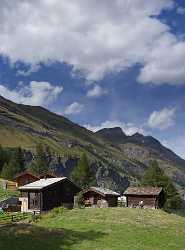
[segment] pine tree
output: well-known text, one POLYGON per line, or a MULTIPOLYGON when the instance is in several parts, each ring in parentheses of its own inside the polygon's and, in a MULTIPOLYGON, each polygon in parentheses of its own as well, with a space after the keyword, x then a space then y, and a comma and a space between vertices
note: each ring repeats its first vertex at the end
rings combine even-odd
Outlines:
POLYGON ((11 174, 11 173, 8 163, 5 163, 3 166, 1 173, 1 177, 4 179, 9 179, 11 174))
POLYGON ((9 180, 12 180, 14 176, 18 173, 17 171, 19 168, 19 166, 15 159, 12 158, 8 163, 5 163, 2 169, 2 170, 1 174, 2 178, 9 180))
POLYGON ((48 170, 47 158, 45 153, 44 148, 42 144, 37 144, 36 149, 36 158, 34 166, 34 171, 39 174, 45 172, 49 171, 48 170))
POLYGON ((2 169, 5 162, 5 153, 1 145, 0 146, 0 173, 2 169))
POLYGON ((86 154, 83 154, 79 161, 78 162, 77 166, 73 171, 71 175, 71 178, 75 184, 82 188, 86 188, 90 186, 95 179, 95 177, 90 168, 90 167, 86 154))
POLYGON ((182 201, 180 196, 177 190, 171 180, 164 172, 159 166, 157 161, 152 161, 150 165, 150 168, 146 171, 142 181, 141 184, 141 185, 145 186, 162 187, 163 187, 165 198, 164 208, 169 209, 171 209, 180 208, 182 204, 182 201))
POLYGON ((15 159, 17 167, 17 171, 15 172, 19 173, 25 170, 24 163, 24 155, 22 150, 21 147, 19 147, 15 149, 14 159, 15 159))

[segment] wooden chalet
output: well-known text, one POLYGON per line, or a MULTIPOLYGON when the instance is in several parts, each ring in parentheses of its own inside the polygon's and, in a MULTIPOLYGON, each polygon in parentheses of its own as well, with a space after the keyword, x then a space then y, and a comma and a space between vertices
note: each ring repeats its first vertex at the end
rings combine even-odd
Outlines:
POLYGON ((25 171, 15 176, 13 180, 16 182, 18 187, 21 186, 34 182, 40 179, 40 177, 28 170, 25 171))
POLYGON ((83 194, 83 195, 85 206, 90 207, 113 207, 117 206, 118 202, 118 198, 120 195, 120 194, 108 189, 97 187, 90 187, 90 188, 84 191, 83 194))
POLYGON ((72 207, 74 202, 74 197, 80 190, 80 188, 79 188, 68 179, 66 177, 63 177, 59 178, 55 178, 41 179, 18 188, 21 193, 21 197, 18 199, 22 202, 21 209, 22 212, 40 212, 49 210, 55 207, 63 205, 63 206, 72 207))
POLYGON ((124 196, 126 196, 126 206, 129 207, 137 207, 150 208, 157 209, 162 207, 164 203, 164 195, 163 188, 159 187, 128 187, 126 191, 124 192, 124 196))

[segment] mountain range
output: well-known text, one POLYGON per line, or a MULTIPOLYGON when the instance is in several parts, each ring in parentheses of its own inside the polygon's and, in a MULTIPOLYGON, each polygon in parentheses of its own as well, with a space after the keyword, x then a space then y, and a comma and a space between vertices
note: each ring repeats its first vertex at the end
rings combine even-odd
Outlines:
POLYGON ((182 194, 184 194, 185 184, 185 160, 181 158, 172 151, 164 146, 157 140, 151 136, 147 136, 137 133, 131 136, 127 136, 120 127, 110 128, 106 128, 94 133, 62 116, 51 112, 42 107, 24 105, 14 103, 0 96, 0 144, 5 147, 14 147, 21 146, 27 153, 27 165, 31 161, 34 155, 36 144, 41 143, 49 146, 52 153, 50 161, 50 168, 61 174, 69 176, 72 170, 74 169, 81 154, 85 152, 89 159, 96 176, 97 185, 113 189, 117 191, 123 192, 127 186, 137 184, 141 179, 151 160, 157 160, 160 166, 172 179, 174 183, 182 194))

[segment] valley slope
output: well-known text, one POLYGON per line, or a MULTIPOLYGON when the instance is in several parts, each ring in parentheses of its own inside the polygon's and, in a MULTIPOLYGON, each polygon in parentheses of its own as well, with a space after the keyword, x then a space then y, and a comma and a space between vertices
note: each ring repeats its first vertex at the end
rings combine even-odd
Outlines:
POLYGON ((153 137, 136 134, 132 136, 126 136, 120 128, 106 129, 94 133, 72 122, 66 118, 51 112, 41 107, 34 107, 25 105, 17 104, 0 97, 0 144, 5 147, 13 147, 20 146, 33 155, 37 143, 42 143, 50 146, 53 156, 49 166, 62 174, 69 176, 71 171, 75 167, 77 160, 84 151, 87 154, 91 162, 96 175, 97 185, 101 185, 122 192, 130 184, 137 184, 140 180, 144 172, 148 167, 150 160, 154 159, 158 161, 160 165, 173 180, 176 185, 183 194, 185 186, 185 161, 179 157, 170 150, 166 148, 158 141, 153 137))

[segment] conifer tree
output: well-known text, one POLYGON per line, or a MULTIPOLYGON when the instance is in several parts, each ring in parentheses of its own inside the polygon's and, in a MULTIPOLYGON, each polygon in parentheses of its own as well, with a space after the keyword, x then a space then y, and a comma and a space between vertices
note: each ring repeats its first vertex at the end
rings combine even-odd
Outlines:
POLYGON ((73 171, 71 175, 71 178, 75 184, 82 188, 86 188, 90 186, 95 179, 95 177, 93 173, 90 168, 90 167, 86 154, 85 155, 84 153, 78 162, 77 166, 73 171))
POLYGON ((8 163, 5 163, 3 166, 1 173, 1 177, 4 179, 9 179, 10 175, 11 175, 10 170, 8 163))
POLYGON ((25 170, 24 163, 24 155, 22 150, 21 147, 19 147, 15 149, 14 159, 15 159, 17 167, 17 171, 15 172, 19 173, 25 170))
POLYGON ((33 165, 34 166, 33 168, 34 172, 38 173, 38 174, 48 171, 48 165, 46 156, 43 145, 41 144, 37 144, 36 149, 36 157, 35 161, 33 165))
POLYGON ((145 173, 145 174, 141 183, 141 185, 145 186, 162 187, 163 187, 165 198, 164 208, 169 209, 171 209, 180 208, 182 204, 182 201, 180 196, 176 188, 169 177, 166 175, 165 175, 164 171, 160 168, 157 161, 152 161, 149 168, 145 173))
POLYGON ((9 180, 12 180, 14 176, 18 173, 19 166, 15 159, 13 158, 7 163, 5 163, 2 169, 2 170, 1 174, 2 178, 9 180))
POLYGON ((5 153, 1 145, 0 146, 0 173, 2 169, 5 162, 5 153))

